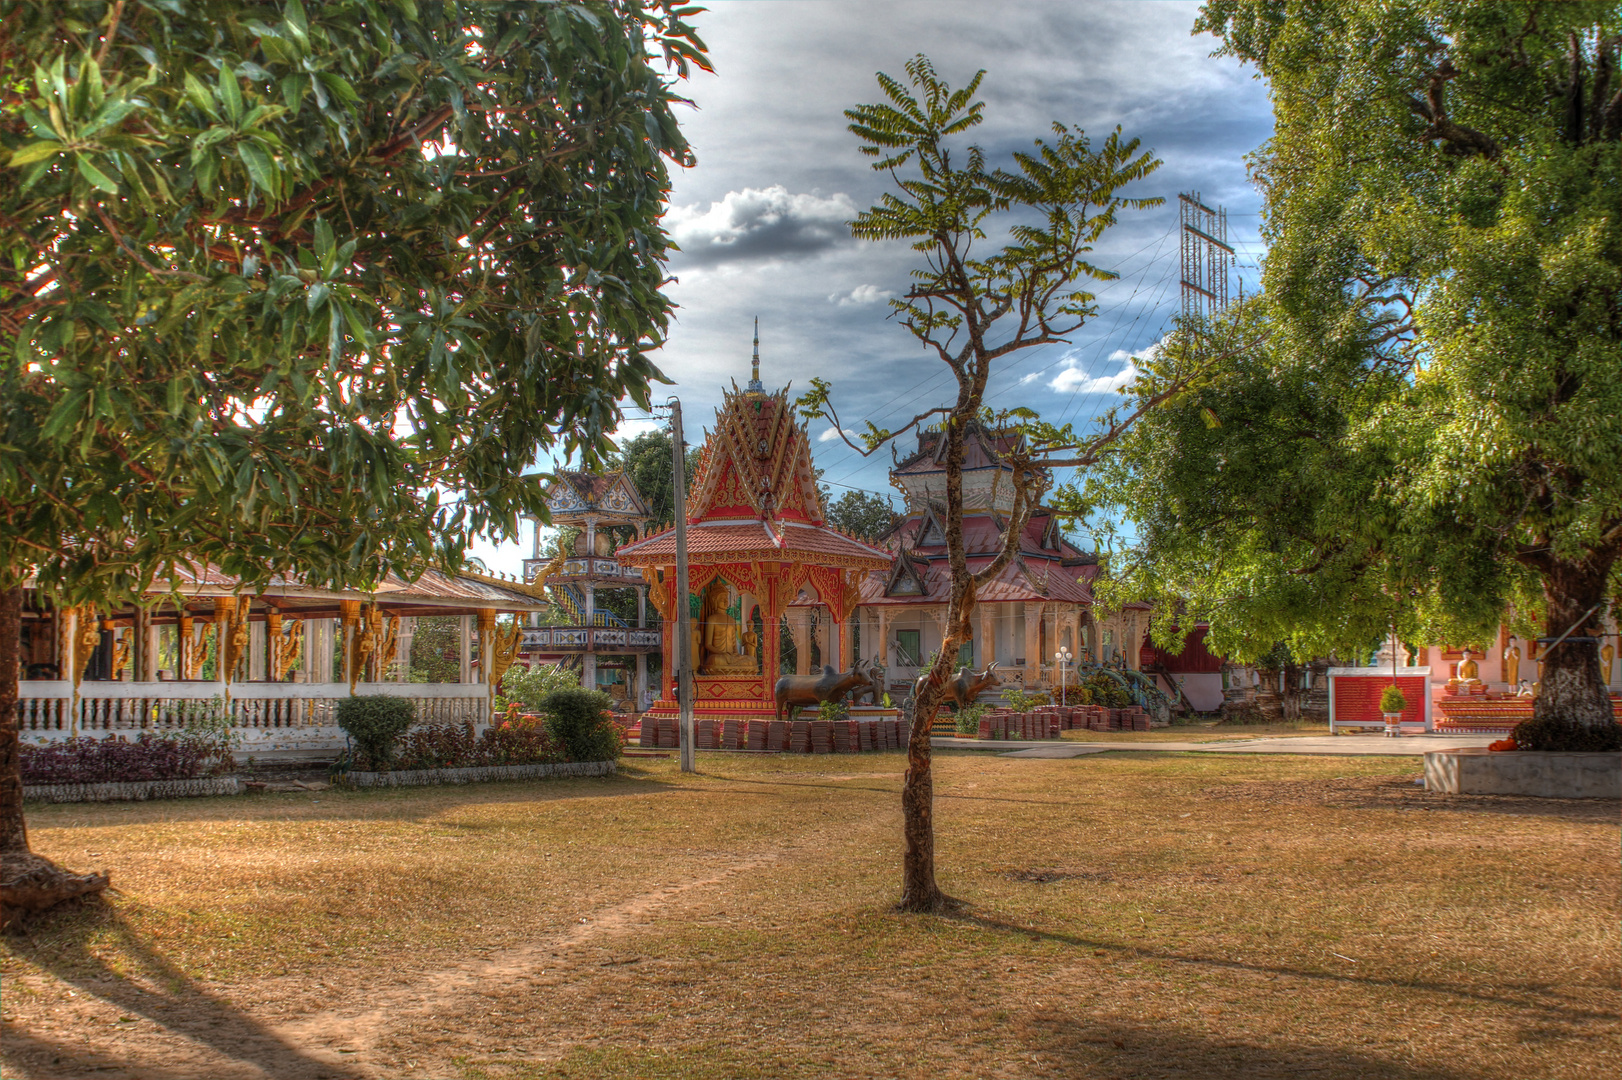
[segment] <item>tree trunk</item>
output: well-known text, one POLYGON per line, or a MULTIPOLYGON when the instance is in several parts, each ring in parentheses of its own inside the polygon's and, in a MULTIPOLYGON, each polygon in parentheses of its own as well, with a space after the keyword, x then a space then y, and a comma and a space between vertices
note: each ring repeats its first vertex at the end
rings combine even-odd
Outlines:
POLYGON ((945 459, 947 513, 945 522, 951 581, 944 637, 937 655, 915 698, 902 796, 904 827, 903 891, 898 907, 902 911, 933 913, 948 909, 953 902, 940 889, 935 879, 932 803, 933 797, 931 741, 933 724, 960 646, 967 639, 974 600, 974 581, 968 571, 962 527, 962 486, 963 442, 967 420, 975 415, 974 408, 964 409, 965 392, 960 392, 959 406, 942 427, 942 437, 948 441, 945 459))
POLYGON ((29 852, 29 847, 23 811, 23 792, 20 768, 20 718, 18 705, 20 669, 20 637, 23 590, 20 586, 0 591, 0 855, 29 852))
POLYGON ((1607 551, 1578 562, 1552 560, 1544 567, 1545 640, 1538 649, 1542 664, 1541 685, 1534 703, 1534 718, 1557 718, 1590 727, 1605 726, 1615 719, 1600 664, 1597 639, 1589 635, 1590 628, 1599 624, 1609 572, 1616 553, 1607 551), (1553 640, 1571 634, 1556 646, 1553 640))
POLYGON ((1301 665, 1287 662, 1283 666, 1282 715, 1285 722, 1295 722, 1300 720, 1302 714, 1301 665))
POLYGON ((64 901, 104 890, 110 881, 106 874, 77 875, 65 872, 46 859, 30 853, 23 810, 23 787, 20 767, 19 660, 23 590, 20 586, 0 591, 0 926, 10 926, 24 913, 46 910, 64 901))

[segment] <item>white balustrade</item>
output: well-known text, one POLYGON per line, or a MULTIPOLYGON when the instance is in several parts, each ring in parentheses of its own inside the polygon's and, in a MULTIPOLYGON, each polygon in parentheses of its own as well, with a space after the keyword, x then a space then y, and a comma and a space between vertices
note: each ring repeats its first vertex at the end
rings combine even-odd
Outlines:
MULTIPOLYGON (((72 684, 60 681, 24 681, 19 684, 20 732, 24 738, 55 740, 77 734, 97 736, 108 733, 145 730, 175 730, 221 706, 235 726, 246 731, 272 731, 280 729, 333 728, 337 702, 352 696, 346 683, 319 684, 248 682, 225 684, 195 681, 165 682, 86 681, 80 684, 76 703, 72 684)), ((354 696, 374 695, 409 698, 415 702, 417 723, 449 722, 486 724, 490 689, 483 684, 357 683, 354 696)))

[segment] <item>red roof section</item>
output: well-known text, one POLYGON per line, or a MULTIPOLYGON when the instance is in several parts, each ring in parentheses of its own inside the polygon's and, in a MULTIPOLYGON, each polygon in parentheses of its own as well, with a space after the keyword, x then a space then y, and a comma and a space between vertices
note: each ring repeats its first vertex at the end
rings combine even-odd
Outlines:
MULTIPOLYGON (((753 555, 766 558, 781 558, 785 555, 837 557, 843 563, 855 563, 868 568, 889 567, 890 553, 826 527, 793 522, 776 522, 769 528, 764 522, 735 522, 731 523, 698 523, 687 526, 688 557, 706 562, 727 560, 753 555)), ((643 540, 620 548, 617 554, 621 561, 631 565, 670 565, 675 559, 675 531, 673 527, 643 540)))

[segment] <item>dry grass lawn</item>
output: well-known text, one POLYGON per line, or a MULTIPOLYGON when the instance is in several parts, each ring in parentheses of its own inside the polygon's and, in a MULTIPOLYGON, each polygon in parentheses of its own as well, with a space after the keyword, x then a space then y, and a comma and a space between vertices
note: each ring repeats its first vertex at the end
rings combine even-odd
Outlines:
POLYGON ((362 793, 325 792, 87 807, 31 806, 34 848, 73 867, 111 867, 118 891, 105 905, 51 917, 5 945, 4 1076, 162 1080, 265 1078, 821 1077, 1370 1078, 1385 1080, 1620 1076, 1617 804, 1429 796, 1412 784, 1418 760, 1120 753, 1061 760, 1005 759, 971 752, 938 756, 937 820, 942 884, 967 905, 951 919, 895 915, 901 755, 789 757, 701 754, 698 778, 680 777, 673 758, 635 760, 619 778, 362 793))
POLYGON ((1124 742, 1131 743, 1182 742, 1208 743, 1263 738, 1326 736, 1332 734, 1327 723, 1306 722, 1239 725, 1222 723, 1212 720, 1197 719, 1145 732, 1131 731, 1115 731, 1069 730, 1061 733, 1061 739, 1084 742, 1124 742))

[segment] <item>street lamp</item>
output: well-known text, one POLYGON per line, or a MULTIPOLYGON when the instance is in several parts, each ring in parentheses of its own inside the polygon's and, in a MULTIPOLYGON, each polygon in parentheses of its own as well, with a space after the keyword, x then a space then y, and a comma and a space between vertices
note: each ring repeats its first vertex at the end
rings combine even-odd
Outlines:
POLYGON ((1054 655, 1054 659, 1059 669, 1059 678, 1061 690, 1061 705, 1066 705, 1066 681, 1065 670, 1066 666, 1072 659, 1072 654, 1067 647, 1062 647, 1054 655))

